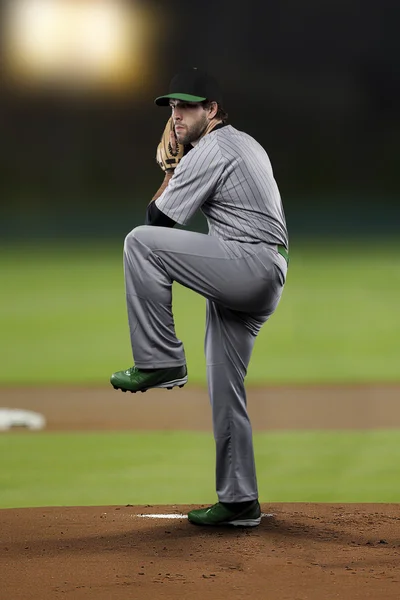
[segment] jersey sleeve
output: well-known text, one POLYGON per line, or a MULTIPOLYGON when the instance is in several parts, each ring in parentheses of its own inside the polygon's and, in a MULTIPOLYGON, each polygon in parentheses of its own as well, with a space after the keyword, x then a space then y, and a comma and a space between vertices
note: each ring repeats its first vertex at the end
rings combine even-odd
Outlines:
POLYGON ((224 170, 224 161, 218 146, 217 138, 209 142, 202 144, 201 143, 185 156, 178 165, 167 187, 159 198, 155 201, 158 208, 168 217, 181 225, 185 225, 199 208, 210 198, 216 189, 224 170))

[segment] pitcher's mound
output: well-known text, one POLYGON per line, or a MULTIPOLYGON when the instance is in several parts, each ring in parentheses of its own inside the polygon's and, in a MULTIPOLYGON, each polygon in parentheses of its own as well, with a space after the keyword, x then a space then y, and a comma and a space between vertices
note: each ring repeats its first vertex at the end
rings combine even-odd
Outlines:
POLYGON ((1 510, 0 559, 0 598, 14 600, 94 599, 98 600, 155 599, 257 599, 269 600, 398 599, 400 594, 400 505, 304 504, 262 504, 264 515, 260 527, 248 529, 226 528, 204 528, 191 525, 185 516, 190 506, 127 506, 15 509, 1 510))

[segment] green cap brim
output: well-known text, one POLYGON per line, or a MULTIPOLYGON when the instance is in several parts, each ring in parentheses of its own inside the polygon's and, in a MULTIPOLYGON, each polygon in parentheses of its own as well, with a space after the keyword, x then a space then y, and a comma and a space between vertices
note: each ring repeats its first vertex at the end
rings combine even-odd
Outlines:
POLYGON ((206 100, 206 98, 183 93, 172 93, 167 95, 159 97, 155 99, 155 103, 159 106, 169 106, 169 102, 171 99, 175 99, 187 102, 201 102, 206 100))

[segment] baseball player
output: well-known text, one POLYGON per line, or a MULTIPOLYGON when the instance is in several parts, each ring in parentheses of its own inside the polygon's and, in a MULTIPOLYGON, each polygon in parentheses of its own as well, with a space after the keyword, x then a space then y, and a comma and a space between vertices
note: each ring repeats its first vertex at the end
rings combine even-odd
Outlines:
POLYGON ((147 208, 146 225, 135 228, 126 236, 124 248, 124 262, 128 315, 134 366, 110 376, 114 388, 133 392, 184 385, 187 381, 187 370, 183 344, 176 336, 172 311, 172 282, 176 281, 205 297, 207 302, 205 342, 208 388, 212 410, 213 428, 216 446, 216 487, 218 502, 209 508, 193 510, 188 514, 189 522, 200 525, 226 525, 257 526, 261 519, 255 467, 251 426, 247 410, 244 381, 256 336, 278 305, 286 279, 288 260, 288 238, 282 202, 267 153, 255 139, 227 124, 219 85, 210 75, 195 68, 178 73, 170 82, 169 94, 156 98, 156 105, 170 107, 171 113, 157 151, 157 161, 165 173, 164 183, 147 208), (185 225, 199 208, 205 216, 209 227, 209 235, 173 228, 176 223, 185 225))

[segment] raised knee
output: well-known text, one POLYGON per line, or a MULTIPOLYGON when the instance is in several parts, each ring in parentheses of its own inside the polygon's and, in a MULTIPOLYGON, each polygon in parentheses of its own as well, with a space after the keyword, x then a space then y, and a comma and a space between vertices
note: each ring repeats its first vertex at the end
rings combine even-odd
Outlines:
POLYGON ((134 246, 138 241, 143 240, 146 234, 146 231, 150 229, 150 226, 142 225, 136 227, 129 233, 127 235, 124 242, 124 249, 126 250, 134 246))

